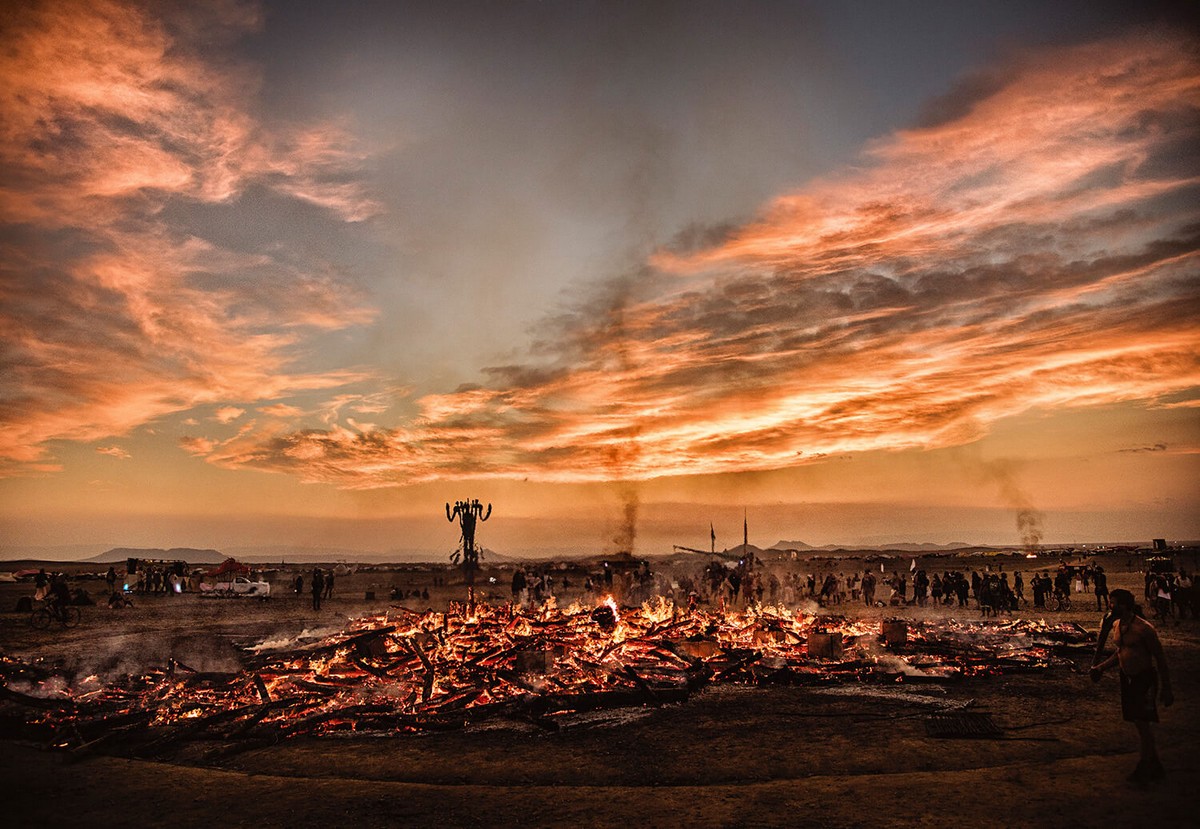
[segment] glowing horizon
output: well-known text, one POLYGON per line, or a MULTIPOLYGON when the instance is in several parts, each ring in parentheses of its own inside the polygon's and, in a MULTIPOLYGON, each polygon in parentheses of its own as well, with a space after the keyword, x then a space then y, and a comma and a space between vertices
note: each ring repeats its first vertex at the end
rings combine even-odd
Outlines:
MULTIPOLYGON (((717 116, 755 92, 734 82, 715 100, 704 85, 612 93, 621 68, 538 133, 535 87, 561 75, 570 96, 591 75, 551 48, 498 73, 506 98, 440 96, 446 77, 422 50, 446 37, 464 52, 463 84, 495 45, 468 14, 417 16, 401 75, 389 55, 331 35, 324 43, 346 75, 311 76, 285 44, 295 28, 322 24, 271 4, 233 3, 157 16, 138 5, 100 0, 15 13, 0 71, 5 356, 0 462, 5 524, 28 536, 29 520, 78 528, 100 503, 118 527, 138 515, 197 517, 286 513, 338 522, 418 515, 467 487, 523 502, 508 514, 551 524, 560 516, 677 503, 726 504, 730 496, 786 505, 875 503, 970 509, 1035 510, 1054 528, 1055 515, 1120 512, 1130 534, 1200 536, 1198 263, 1200 62, 1195 34, 1163 24, 1021 46, 983 65, 957 65, 937 95, 913 98, 907 120, 860 138, 852 153, 792 111, 731 124, 717 116), (837 163, 781 176, 783 153, 756 161, 743 143, 797 123, 837 163), (588 142, 569 120, 615 95, 613 124, 652 124, 588 142), (450 156, 427 136, 466 117, 502 127, 461 138, 450 156), (367 107, 354 82, 396 76, 400 91, 367 107), (489 160, 524 141, 540 141, 511 178, 489 160), (645 158, 693 171, 656 190, 645 158), (643 156, 643 136, 678 131, 679 139, 643 156), (708 199, 693 205, 673 191, 689 188, 708 199), (737 191, 744 166, 757 187, 737 191), (1157 495, 1124 488, 1153 480, 1157 495), (621 186, 594 178, 611 167, 621 186), (500 100, 528 118, 509 120, 500 100)), ((694 31, 662 21, 635 51, 645 59, 716 73, 722 55, 676 56, 663 45, 711 31, 697 16, 694 31)), ((584 48, 621 50, 625 41, 592 40, 582 12, 554 20, 584 48)), ((752 78, 761 31, 734 29, 728 48, 752 78)), ((997 535, 966 513, 930 534, 997 535)), ((536 11, 521 7, 501 28, 521 42, 536 11)))

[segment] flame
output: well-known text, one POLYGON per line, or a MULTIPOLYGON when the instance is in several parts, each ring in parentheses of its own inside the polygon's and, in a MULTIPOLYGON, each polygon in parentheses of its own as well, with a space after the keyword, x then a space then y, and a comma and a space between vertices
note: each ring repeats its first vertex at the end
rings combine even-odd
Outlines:
MULTIPOLYGON (((687 692, 699 677, 757 682, 779 669, 858 681, 871 670, 897 680, 905 676, 968 676, 1001 672, 1006 664, 1048 665, 1047 635, 1080 636, 1078 628, 1025 621, 923 624, 911 623, 906 651, 881 654, 874 644, 880 633, 878 622, 811 616, 773 605, 742 610, 681 609, 662 596, 623 613, 610 595, 598 602, 618 619, 612 630, 597 624, 592 611, 574 605, 567 613, 550 607, 515 616, 513 607, 477 605, 472 611, 374 614, 352 620, 345 631, 276 656, 248 648, 259 668, 225 680, 181 670, 155 670, 96 689, 97 676, 88 676, 73 688, 57 675, 30 687, 30 695, 71 699, 74 712, 61 714, 65 746, 80 712, 96 710, 101 720, 116 711, 145 713, 153 728, 186 722, 202 727, 210 715, 254 716, 254 728, 278 728, 288 735, 302 725, 312 733, 376 728, 375 722, 403 722, 389 729, 419 730, 425 716, 438 723, 476 709, 506 710, 502 703, 540 696, 550 704, 612 690, 623 700, 657 689, 687 692), (807 639, 817 630, 842 633, 845 661, 810 660, 807 639), (264 708, 263 687, 274 705, 264 708)), ((552 716, 570 710, 566 703, 545 715, 552 716)))
POLYGON ((615 621, 621 622, 621 616, 618 605, 612 595, 607 595, 599 604, 602 606, 607 606, 613 613, 615 621))
POLYGON ((642 613, 645 618, 652 622, 659 624, 670 620, 674 617, 675 607, 673 602, 665 597, 660 595, 651 600, 646 601, 642 605, 642 613))

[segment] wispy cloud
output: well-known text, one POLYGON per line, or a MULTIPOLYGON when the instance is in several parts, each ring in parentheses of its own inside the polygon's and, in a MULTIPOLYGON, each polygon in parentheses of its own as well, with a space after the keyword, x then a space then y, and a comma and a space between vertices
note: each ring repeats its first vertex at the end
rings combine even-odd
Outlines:
POLYGON ((893 134, 871 147, 862 166, 778 199, 755 222, 709 234, 693 230, 654 258, 654 268, 550 322, 534 350, 539 360, 487 370, 488 383, 420 399, 420 415, 400 428, 352 428, 331 406, 328 428, 244 435, 214 448, 210 461, 270 470, 353 488, 464 476, 572 481, 771 469, 847 452, 961 445, 981 438, 997 420, 1031 409, 1058 409, 1133 401, 1171 406, 1168 396, 1193 396, 1200 383, 1200 293, 1196 281, 1200 227, 1196 149, 1200 144, 1200 68, 1194 39, 1157 34, 1028 54, 933 106, 921 126, 893 134))
POLYGON ((186 436, 179 439, 179 446, 187 452, 197 456, 205 456, 211 453, 217 445, 216 441, 210 439, 199 437, 186 436))
POLYGON ((214 414, 213 419, 220 423, 225 424, 231 423, 245 413, 245 409, 231 406, 219 407, 214 414))
POLYGON ((119 459, 130 459, 132 456, 128 451, 120 447, 114 446, 105 446, 103 447, 97 447, 96 451, 101 454, 107 455, 119 459))
POLYGON ((1122 453, 1135 453, 1164 452, 1168 450, 1167 444, 1163 443, 1155 443, 1157 444, 1124 448, 1118 451, 1122 453))
POLYGON ((46 446, 51 439, 92 440, 118 435, 166 414, 220 401, 268 399, 299 390, 330 388, 360 377, 360 373, 298 370, 306 330, 331 330, 364 323, 373 317, 352 290, 319 263, 300 265, 271 250, 234 250, 192 231, 177 216, 193 206, 232 206, 253 186, 323 207, 338 221, 359 221, 379 210, 356 174, 362 154, 350 146, 345 130, 329 125, 267 126, 252 115, 256 77, 247 67, 219 59, 220 46, 259 25, 257 6, 235 2, 207 4, 195 10, 170 7, 170 21, 150 16, 166 7, 93 0, 63 4, 41 4, 6 13, 4 50, 0 55, 0 311, 0 473, 54 468, 46 446))
POLYGON ((297 419, 305 415, 304 410, 292 405, 279 403, 260 407, 256 410, 262 414, 272 417, 291 419, 297 419))

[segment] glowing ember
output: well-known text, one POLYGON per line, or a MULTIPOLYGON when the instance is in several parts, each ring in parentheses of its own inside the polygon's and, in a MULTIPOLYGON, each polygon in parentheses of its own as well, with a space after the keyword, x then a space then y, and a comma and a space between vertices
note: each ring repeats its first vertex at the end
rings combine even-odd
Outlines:
POLYGON ((28 725, 51 730, 60 746, 76 745, 107 734, 110 722, 136 723, 157 734, 151 742, 158 752, 175 741, 171 735, 204 732, 224 738, 270 738, 341 731, 407 732, 458 727, 489 717, 506 716, 546 724, 571 712, 682 701, 695 689, 714 682, 787 683, 941 680, 1014 670, 1037 670, 1052 664, 1054 647, 1081 646, 1090 636, 1076 625, 1021 621, 925 624, 910 623, 903 647, 884 649, 878 624, 796 614, 783 608, 763 607, 743 612, 683 611, 665 599, 622 610, 610 597, 595 608, 544 606, 528 613, 484 605, 420 614, 400 609, 354 620, 344 632, 287 650, 247 649, 244 672, 205 675, 178 664, 98 688, 94 675, 71 687, 61 675, 45 674, 9 659, 0 659, 6 697, 36 711, 28 725))

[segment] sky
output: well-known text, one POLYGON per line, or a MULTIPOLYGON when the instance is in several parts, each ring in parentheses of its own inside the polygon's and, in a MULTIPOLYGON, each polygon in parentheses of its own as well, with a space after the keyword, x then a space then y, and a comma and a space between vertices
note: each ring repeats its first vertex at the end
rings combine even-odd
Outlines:
POLYGON ((1008 545, 1200 539, 1200 27, 1173 4, 907 2, 136 2, 68 0, 0 11, 0 550, 196 546, 450 552, 459 539, 443 505, 475 497, 495 507, 477 540, 507 553, 668 552, 672 545, 733 547, 748 524, 750 543, 869 544, 903 541, 1008 545))

